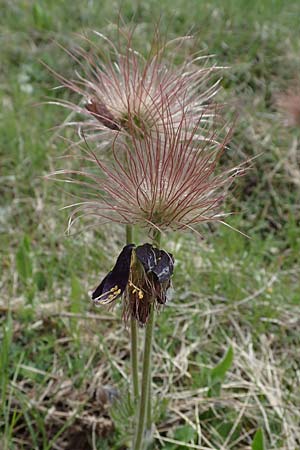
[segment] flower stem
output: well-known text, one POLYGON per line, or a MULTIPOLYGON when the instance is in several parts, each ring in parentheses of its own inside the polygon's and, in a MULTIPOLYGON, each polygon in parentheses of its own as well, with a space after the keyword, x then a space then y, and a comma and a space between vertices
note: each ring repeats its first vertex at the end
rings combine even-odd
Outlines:
MULTIPOLYGON (((133 396, 135 404, 137 401, 139 396, 138 373, 138 329, 137 322, 135 318, 131 317, 130 322, 130 326, 131 348, 131 358, 132 380, 133 396)), ((126 224, 126 243, 128 244, 133 243, 133 231, 132 226, 126 224)))
POLYGON ((146 326, 145 335, 144 349, 143 360, 142 383, 141 388, 141 394, 139 406, 139 413, 133 450, 141 450, 143 445, 144 436, 146 420, 147 412, 148 410, 147 405, 149 398, 149 389, 151 381, 151 363, 152 341, 153 332, 154 324, 154 306, 152 303, 150 311, 150 315, 146 326))
POLYGON ((131 333, 131 363, 132 371, 133 389, 134 401, 137 402, 139 395, 138 374, 138 330, 137 321, 133 318, 130 319, 131 333))
MULTIPOLYGON (((151 363, 152 345, 155 316, 155 312, 154 303, 151 304, 150 311, 150 315, 146 327, 145 334, 142 377, 141 392, 139 407, 139 414, 135 437, 133 450, 141 450, 147 447, 147 442, 144 444, 145 432, 145 427, 149 433, 149 440, 151 440, 152 416, 151 386, 152 382, 151 375, 151 363)), ((156 232, 153 238, 153 244, 159 248, 161 235, 160 232, 156 232)))

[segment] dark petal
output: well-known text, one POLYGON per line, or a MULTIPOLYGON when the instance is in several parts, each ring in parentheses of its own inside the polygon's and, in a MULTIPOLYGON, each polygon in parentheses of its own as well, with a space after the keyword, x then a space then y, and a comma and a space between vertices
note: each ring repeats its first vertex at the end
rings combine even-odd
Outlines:
POLYGON ((152 270, 152 271, 156 276, 159 282, 162 283, 168 281, 171 277, 173 273, 174 265, 174 259, 172 255, 168 253, 163 250, 160 250, 160 254, 158 258, 157 263, 153 269, 152 270))
POLYGON ((129 277, 131 260, 132 251, 134 247, 134 244, 130 244, 125 246, 118 257, 115 265, 113 268, 102 281, 92 294, 92 299, 95 303, 106 304, 110 303, 122 295, 127 285, 129 277))
POLYGON ((157 262, 157 249, 154 249, 152 245, 148 243, 142 245, 137 247, 135 250, 137 256, 139 260, 142 264, 146 272, 152 271, 155 266, 156 266, 157 262))
POLYGON ((155 274, 158 279, 159 283, 166 281, 170 279, 173 273, 174 263, 174 259, 172 255, 164 251, 154 247, 151 244, 147 243, 137 247, 135 250, 137 257, 142 264, 146 272, 151 272, 155 274))
POLYGON ((169 280, 165 282, 161 283, 157 280, 154 282, 156 299, 159 304, 164 304, 167 302, 168 298, 168 289, 169 289, 171 285, 171 281, 169 280))
POLYGON ((91 102, 86 105, 86 109, 98 120, 105 126, 110 129, 120 131, 120 126, 118 125, 116 120, 112 114, 104 104, 96 100, 92 100, 91 102))

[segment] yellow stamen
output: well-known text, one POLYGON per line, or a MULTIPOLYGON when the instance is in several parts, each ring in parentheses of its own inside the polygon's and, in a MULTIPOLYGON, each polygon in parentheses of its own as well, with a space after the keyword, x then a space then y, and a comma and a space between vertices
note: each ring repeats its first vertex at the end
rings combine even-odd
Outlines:
POLYGON ((132 294, 138 293, 137 294, 139 299, 143 299, 144 295, 142 289, 138 288, 137 286, 132 283, 133 282, 129 280, 129 282, 128 283, 131 288, 133 288, 132 290, 132 294))

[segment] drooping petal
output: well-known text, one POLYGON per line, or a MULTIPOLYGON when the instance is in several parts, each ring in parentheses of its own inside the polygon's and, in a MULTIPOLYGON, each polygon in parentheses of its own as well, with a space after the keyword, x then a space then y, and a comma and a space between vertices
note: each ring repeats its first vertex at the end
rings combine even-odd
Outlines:
POLYGON ((172 255, 166 252, 155 247, 148 243, 136 247, 135 252, 138 258, 145 268, 146 272, 153 272, 156 276, 159 282, 161 283, 170 279, 173 273, 174 263, 174 259, 172 255))
POLYGON ((139 260, 142 264, 147 272, 152 271, 156 265, 157 263, 157 258, 155 250, 151 244, 147 243, 136 247, 135 252, 139 260))
POLYGON ((118 257, 115 265, 113 268, 101 282, 99 286, 93 291, 91 298, 95 304, 107 304, 111 303, 123 294, 128 283, 130 270, 131 258, 132 253, 134 246, 133 244, 128 244, 130 245, 125 246, 118 257))
POLYGON ((174 265, 174 259, 172 255, 168 253, 163 250, 159 250, 159 256, 157 260, 157 264, 155 266, 152 270, 152 271, 156 276, 158 280, 159 283, 163 283, 169 281, 173 273, 174 265))

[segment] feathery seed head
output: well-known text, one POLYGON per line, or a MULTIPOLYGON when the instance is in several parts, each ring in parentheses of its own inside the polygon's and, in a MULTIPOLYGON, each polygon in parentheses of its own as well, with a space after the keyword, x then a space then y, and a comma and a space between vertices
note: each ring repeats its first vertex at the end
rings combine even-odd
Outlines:
POLYGON ((99 58, 99 47, 87 40, 93 51, 78 49, 73 56, 85 71, 85 75, 79 75, 77 80, 68 80, 58 76, 64 85, 82 96, 86 103, 82 107, 61 100, 62 105, 89 116, 86 120, 77 123, 84 131, 81 142, 74 146, 75 150, 81 147, 84 153, 77 158, 81 167, 77 169, 56 171, 52 176, 65 177, 64 181, 76 184, 82 188, 79 201, 70 205, 73 209, 69 225, 82 216, 102 222, 115 222, 142 226, 153 231, 160 230, 192 229, 200 223, 220 219, 220 206, 234 177, 242 172, 240 168, 218 170, 217 163, 225 148, 228 136, 222 139, 217 105, 212 102, 218 83, 207 86, 214 68, 197 66, 198 57, 177 67, 164 61, 164 52, 170 43, 163 46, 153 45, 147 59, 132 48, 132 34, 127 35, 125 46, 116 48, 113 43, 96 32, 113 49, 108 57, 99 58), (99 153, 96 148, 104 142, 111 148, 110 153, 99 153), (94 142, 96 150, 89 148, 94 142))
POLYGON ((197 122, 192 130, 188 130, 187 123, 190 117, 183 112, 178 127, 172 123, 169 105, 165 104, 165 113, 155 131, 141 128, 141 137, 133 134, 129 142, 115 138, 110 157, 100 159, 94 151, 84 149, 85 155, 81 160, 87 166, 78 171, 66 170, 56 172, 52 175, 67 175, 66 181, 75 183, 83 188, 83 201, 72 205, 73 211, 70 220, 70 225, 84 214, 89 219, 95 217, 102 222, 110 221, 141 226, 153 230, 171 230, 193 228, 200 223, 220 219, 220 206, 234 177, 242 172, 240 168, 216 171, 220 156, 226 147, 226 139, 219 143, 216 132, 205 140, 194 139, 198 128, 197 122))
MULTIPOLYGON (((209 58, 201 56, 194 57, 178 66, 169 61, 165 61, 165 54, 168 48, 174 44, 178 48, 191 37, 186 37, 162 44, 154 41, 146 58, 133 48, 133 32, 122 34, 119 29, 119 42, 125 38, 125 45, 119 43, 118 48, 107 38, 100 33, 94 32, 103 44, 108 44, 110 49, 104 54, 100 46, 84 36, 85 42, 90 46, 90 50, 76 48, 69 53, 81 69, 81 74, 77 73, 77 79, 69 80, 56 73, 56 77, 61 81, 62 85, 81 96, 82 102, 74 104, 69 101, 62 100, 57 103, 81 114, 84 118, 75 123, 78 127, 84 131, 85 138, 101 144, 104 135, 114 132, 123 132, 132 134, 135 129, 138 135, 140 128, 151 130, 163 127, 162 118, 167 103, 172 126, 180 125, 182 113, 187 117, 186 124, 190 130, 198 123, 197 136, 205 140, 207 132, 207 127, 216 114, 216 106, 212 100, 218 91, 219 79, 207 87, 218 68, 208 64, 209 58)), ((63 125, 74 125, 74 121, 63 125)))

